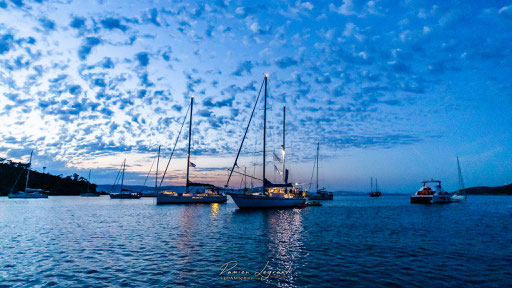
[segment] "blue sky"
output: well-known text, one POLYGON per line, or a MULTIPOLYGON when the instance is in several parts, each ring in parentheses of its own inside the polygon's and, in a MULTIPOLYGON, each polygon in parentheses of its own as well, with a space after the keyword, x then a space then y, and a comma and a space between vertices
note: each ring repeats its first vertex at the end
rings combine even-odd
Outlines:
MULTIPOLYGON (((512 114, 509 110, 512 103, 512 2, 508 1, 271 1, 210 1, 203 3, 160 1, 0 1, 0 156, 25 161, 31 149, 35 149, 34 169, 41 170, 44 165, 50 173, 69 175, 76 171, 86 177, 88 169, 93 169, 93 183, 111 183, 123 159, 127 158, 129 184, 142 184, 160 144, 165 158, 169 155, 191 96, 195 96, 192 161, 198 166, 191 171, 193 180, 224 184, 264 74, 269 73, 269 163, 270 179, 277 179, 271 152, 279 153, 283 104, 287 106, 287 155, 292 181, 304 183, 310 182, 316 143, 321 145, 320 184, 331 189, 368 190, 370 176, 378 178, 383 191, 412 193, 424 178, 441 178, 449 190, 457 187, 456 156, 459 154, 466 185, 504 185, 512 180, 512 114)), ((253 165, 261 159, 262 107, 259 107, 239 164, 257 175, 262 168, 253 165)), ((185 171, 186 141, 180 142, 166 184, 182 184, 185 171)))

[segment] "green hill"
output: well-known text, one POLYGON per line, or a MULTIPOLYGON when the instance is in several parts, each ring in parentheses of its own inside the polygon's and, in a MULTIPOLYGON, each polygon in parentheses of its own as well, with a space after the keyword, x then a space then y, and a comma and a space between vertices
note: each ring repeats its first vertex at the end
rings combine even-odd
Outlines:
MULTIPOLYGON (((28 186, 30 188, 38 188, 46 190, 50 192, 49 195, 78 195, 87 192, 88 182, 85 178, 81 177, 76 173, 71 176, 54 175, 46 173, 41 173, 30 169, 30 176, 28 186)), ((17 163, 7 159, 0 158, 0 196, 6 196, 11 190, 14 187, 13 191, 23 191, 25 187, 26 176, 27 174, 26 167, 29 165, 25 163, 17 163)), ((90 192, 96 192, 97 184, 90 184, 89 186, 90 192)))

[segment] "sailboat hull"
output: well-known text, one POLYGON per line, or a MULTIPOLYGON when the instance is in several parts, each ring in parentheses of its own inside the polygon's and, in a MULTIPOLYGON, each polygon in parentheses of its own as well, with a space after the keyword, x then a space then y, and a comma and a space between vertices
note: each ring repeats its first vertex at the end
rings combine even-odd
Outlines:
POLYGON ((138 193, 121 193, 117 194, 110 194, 110 198, 113 199, 140 199, 141 197, 142 196, 138 193))
POLYGON ((229 193, 229 194, 237 206, 242 209, 248 209, 271 208, 289 208, 304 207, 306 203, 306 198, 302 197, 289 198, 273 197, 266 196, 260 195, 250 195, 229 193))
POLYGON ((48 196, 47 194, 37 193, 29 193, 21 192, 19 193, 12 193, 8 194, 8 198, 16 199, 17 198, 27 199, 44 198, 48 198, 48 196))
POLYGON ((160 193, 156 195, 157 205, 174 204, 183 204, 206 203, 225 203, 227 200, 227 196, 221 195, 208 195, 204 196, 200 195, 177 195, 160 193))

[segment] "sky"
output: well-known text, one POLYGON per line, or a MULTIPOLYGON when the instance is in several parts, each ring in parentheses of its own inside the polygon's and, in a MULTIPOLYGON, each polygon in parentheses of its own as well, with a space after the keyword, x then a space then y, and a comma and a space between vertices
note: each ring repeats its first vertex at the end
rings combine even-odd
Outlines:
MULTIPOLYGON (((501 185, 512 182, 512 114, 509 107, 512 103, 512 1, 506 1, 273 1, 92 1, 0 0, 0 157, 24 162, 34 149, 33 169, 66 176, 76 172, 85 177, 92 168, 92 183, 112 184, 123 159, 127 159, 126 184, 143 185, 160 145, 162 149, 159 172, 167 162, 192 96, 194 100, 191 161, 197 165, 191 169, 191 180, 224 186, 264 77, 268 73, 267 176, 272 181, 280 182, 281 163, 271 154, 281 155, 283 110, 286 104, 286 162, 292 182, 311 183, 317 142, 320 146, 319 184, 333 190, 368 191, 371 177, 378 178, 381 191, 414 193, 424 179, 439 178, 450 191, 458 188, 456 156, 459 156, 466 186, 501 185)), ((238 164, 240 170, 261 178, 263 104, 259 101, 238 164)), ((183 185, 186 168, 187 122, 170 165, 164 184, 183 185)), ((243 179, 236 175, 229 184, 240 187, 243 179)))

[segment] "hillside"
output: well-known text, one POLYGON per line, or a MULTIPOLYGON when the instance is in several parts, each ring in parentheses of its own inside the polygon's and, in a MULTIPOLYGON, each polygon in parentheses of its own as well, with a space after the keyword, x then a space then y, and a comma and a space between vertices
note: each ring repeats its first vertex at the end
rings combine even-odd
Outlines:
POLYGON ((507 185, 495 187, 491 187, 483 186, 467 188, 465 189, 468 196, 469 195, 512 195, 512 184, 507 185))
MULTIPOLYGON (((54 175, 46 173, 42 173, 32 170, 31 169, 28 187, 31 188, 38 188, 46 190, 50 192, 49 195, 78 195, 87 192, 88 181, 84 178, 75 173, 71 176, 54 175)), ((26 168, 28 164, 24 163, 16 163, 6 159, 0 158, 0 196, 6 196, 11 190, 16 191, 23 191, 25 187, 26 176, 27 174, 26 168)), ((90 184, 89 188, 91 192, 96 192, 97 184, 90 184)))

